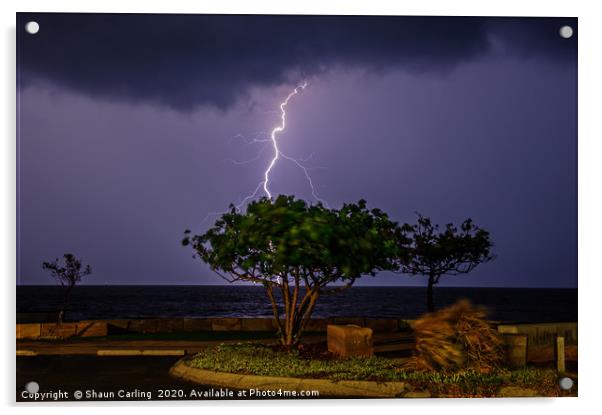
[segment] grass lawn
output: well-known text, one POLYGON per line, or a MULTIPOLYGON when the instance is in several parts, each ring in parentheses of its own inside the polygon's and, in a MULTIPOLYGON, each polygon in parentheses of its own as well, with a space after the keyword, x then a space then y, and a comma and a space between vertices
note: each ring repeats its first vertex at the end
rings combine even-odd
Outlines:
POLYGON ((514 386, 536 390, 539 396, 576 396, 576 386, 570 393, 559 390, 558 377, 553 369, 528 367, 516 370, 499 369, 490 373, 479 373, 473 370, 449 373, 439 372, 413 372, 402 369, 404 359, 388 358, 378 356, 367 358, 335 359, 325 359, 307 358, 294 351, 289 353, 277 351, 263 345, 243 344, 224 344, 206 349, 193 357, 188 363, 192 367, 230 373, 291 377, 331 379, 335 381, 344 380, 397 381, 409 383, 414 390, 427 390, 434 396, 495 396, 502 386, 514 386))

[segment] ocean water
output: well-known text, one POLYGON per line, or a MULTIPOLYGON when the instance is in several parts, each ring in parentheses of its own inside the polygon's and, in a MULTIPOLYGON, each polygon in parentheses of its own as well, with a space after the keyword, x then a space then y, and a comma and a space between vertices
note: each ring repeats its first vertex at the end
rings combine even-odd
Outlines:
MULTIPOLYGON (((254 286, 79 286, 74 289, 71 298, 71 305, 66 315, 67 320, 100 319, 178 317, 272 317, 271 306, 262 287, 254 286)), ((509 288, 435 287, 435 302, 437 309, 463 298, 484 306, 489 310, 489 319, 516 322, 552 322, 577 321, 577 289, 539 289, 509 288)), ((313 317, 348 317, 352 316, 375 317, 415 318, 426 312, 426 289, 421 287, 354 287, 336 295, 323 296, 319 298, 313 317)), ((17 286, 17 313, 33 313, 48 312, 58 309, 62 300, 61 286, 17 286)))

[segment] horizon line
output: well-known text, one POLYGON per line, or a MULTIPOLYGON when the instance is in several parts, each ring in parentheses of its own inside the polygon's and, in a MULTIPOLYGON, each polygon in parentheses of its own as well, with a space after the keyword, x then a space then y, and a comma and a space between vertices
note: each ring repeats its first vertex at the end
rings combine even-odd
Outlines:
MULTIPOLYGON (((84 284, 76 285, 76 287, 121 287, 144 286, 151 286, 164 287, 168 286, 175 287, 226 287, 230 286, 235 287, 253 287, 262 288, 258 285, 250 284, 172 284, 163 283, 165 284, 124 283, 120 284, 109 283, 105 284, 84 284)), ((436 288, 470 288, 505 289, 578 289, 578 287, 558 286, 547 286, 543 287, 529 286, 483 286, 456 285, 452 286, 440 286, 436 288)), ((425 288, 427 286, 402 285, 354 285, 350 288, 425 288)), ((62 287, 58 284, 21 284, 17 283, 15 287, 23 286, 36 287, 53 287, 51 286, 62 287)), ((327 287, 339 287, 345 285, 330 285, 327 287)))

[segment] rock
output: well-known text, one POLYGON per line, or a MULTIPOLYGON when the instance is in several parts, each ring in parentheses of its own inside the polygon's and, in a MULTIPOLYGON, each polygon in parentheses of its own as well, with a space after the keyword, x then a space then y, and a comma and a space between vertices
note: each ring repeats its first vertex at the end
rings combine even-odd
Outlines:
POLYGON ((26 338, 33 339, 39 338, 41 334, 41 324, 37 323, 28 323, 24 324, 16 324, 16 339, 24 339, 26 338))
POLYGON ((182 332, 184 328, 184 323, 183 319, 179 318, 174 318, 172 319, 159 319, 157 323, 157 331, 161 333, 170 332, 182 332))
POLYGON ((107 336, 108 332, 108 327, 106 322, 96 321, 81 321, 77 323, 76 330, 76 335, 83 337, 102 337, 107 336))
POLYGON ((328 350, 333 353, 341 357, 364 356, 371 356, 374 354, 372 329, 353 325, 327 325, 327 336, 328 350))
POLYGON ((502 336, 506 351, 506 364, 509 366, 514 368, 519 367, 523 367, 526 365, 527 357, 527 349, 528 337, 526 334, 510 333, 503 333, 502 336))
POLYGON ((105 322, 107 326, 107 334, 111 335, 112 334, 122 334, 130 332, 130 320, 107 320, 105 322))
POLYGON ((185 318, 183 321, 183 331, 189 332, 206 331, 212 331, 211 323, 211 319, 197 318, 185 318))
POLYGON ((76 335, 77 323, 63 323, 59 324, 55 323, 43 323, 41 326, 40 338, 54 339, 58 338, 59 339, 72 337, 76 335))
POLYGON ((243 331, 257 331, 264 332, 268 331, 269 332, 274 331, 273 324, 273 319, 267 318, 245 318, 241 319, 241 329, 243 331))
POLYGON ((159 331, 159 319, 145 319, 140 321, 143 323, 141 325, 142 333, 158 333, 159 331))
POLYGON ((365 319, 361 317, 335 317, 329 320, 335 325, 355 325, 360 326, 360 327, 365 325, 365 319))

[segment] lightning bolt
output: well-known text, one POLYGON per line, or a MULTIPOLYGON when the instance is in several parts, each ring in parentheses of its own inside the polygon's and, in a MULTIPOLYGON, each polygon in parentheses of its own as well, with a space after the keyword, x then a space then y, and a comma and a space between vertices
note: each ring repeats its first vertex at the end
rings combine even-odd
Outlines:
POLYGON ((283 131, 286 127, 286 107, 291 99, 298 94, 300 90, 304 90, 307 86, 307 82, 305 82, 293 90, 280 105, 281 117, 281 124, 273 129, 270 136, 274 151, 274 155, 269 165, 264 174, 263 190, 271 200, 272 196, 268 188, 270 173, 280 156, 280 152, 277 141, 277 134, 283 131))
MULTIPOLYGON (((286 129, 287 111, 287 107, 292 99, 307 87, 308 83, 305 81, 293 89, 279 105, 280 111, 280 124, 273 128, 268 138, 267 133, 256 133, 254 138, 248 139, 241 134, 237 134, 234 138, 241 138, 245 144, 271 143, 273 151, 273 155, 263 175, 263 180, 259 182, 252 193, 244 197, 235 208, 240 211, 244 205, 257 197, 262 190, 268 198, 272 199, 272 194, 269 188, 271 174, 280 157, 291 162, 299 168, 303 173, 311 190, 312 197, 317 201, 328 207, 328 203, 319 196, 308 167, 303 164, 312 158, 313 154, 304 159, 295 158, 287 155, 282 152, 278 145, 278 136, 286 129), (261 134, 265 138, 259 138, 261 134)), ((259 159, 265 149, 263 147, 256 157, 248 160, 238 161, 230 159, 229 161, 237 165, 250 163, 259 159)), ((226 212, 210 212, 201 223, 202 224, 211 216, 222 214, 226 212)))
MULTIPOLYGON (((271 174, 278 160, 282 158, 291 162, 301 169, 307 181, 314 199, 328 206, 327 202, 319 197, 317 190, 309 170, 303 163, 311 158, 311 156, 306 159, 298 159, 287 155, 282 152, 278 145, 278 136, 285 130, 287 123, 287 107, 292 99, 307 87, 308 83, 305 81, 293 89, 279 105, 280 111, 280 124, 274 128, 268 138, 259 139, 255 138, 250 141, 245 141, 248 143, 263 143, 267 141, 271 142, 273 150, 273 155, 264 173, 263 179, 256 187, 252 193, 247 196, 237 205, 237 209, 241 208, 249 201, 257 197, 262 188, 266 196, 271 199, 272 195, 269 188, 271 174)), ((255 158, 248 161, 252 161, 258 159, 255 158)))

